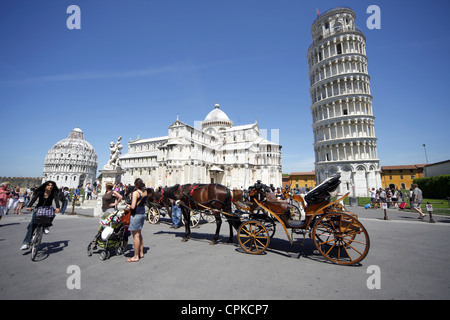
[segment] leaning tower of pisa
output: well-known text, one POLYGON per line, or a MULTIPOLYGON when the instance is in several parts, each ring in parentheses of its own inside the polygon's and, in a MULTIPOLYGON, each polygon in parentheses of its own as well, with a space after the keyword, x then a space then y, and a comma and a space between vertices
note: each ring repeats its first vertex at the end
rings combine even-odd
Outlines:
POLYGON ((308 50, 307 56, 309 68, 311 107, 313 122, 315 162, 315 167, 317 183, 339 172, 341 176, 340 194, 350 192, 350 196, 367 196, 368 188, 381 188, 380 162, 377 156, 377 139, 375 135, 374 123, 375 119, 372 108, 372 96, 370 90, 370 78, 368 72, 368 60, 366 54, 365 36, 355 25, 355 14, 350 8, 341 7, 330 10, 322 14, 313 22, 311 30, 313 41, 308 50))

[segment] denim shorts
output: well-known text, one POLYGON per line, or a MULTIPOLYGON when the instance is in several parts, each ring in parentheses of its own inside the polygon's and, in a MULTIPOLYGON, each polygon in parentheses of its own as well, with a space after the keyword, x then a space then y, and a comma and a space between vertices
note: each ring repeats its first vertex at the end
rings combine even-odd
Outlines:
POLYGON ((128 229, 130 231, 136 231, 141 230, 144 224, 145 220, 145 214, 135 214, 133 217, 133 214, 130 218, 130 223, 128 229))

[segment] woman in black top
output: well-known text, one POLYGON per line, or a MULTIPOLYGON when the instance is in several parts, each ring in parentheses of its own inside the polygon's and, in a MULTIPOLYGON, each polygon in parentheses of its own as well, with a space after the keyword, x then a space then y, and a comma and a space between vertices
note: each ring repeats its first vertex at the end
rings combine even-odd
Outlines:
POLYGON ((141 179, 137 178, 135 181, 135 190, 132 194, 132 201, 130 207, 131 211, 131 215, 130 222, 128 229, 132 234, 134 242, 134 256, 128 259, 127 258, 127 262, 137 262, 144 257, 143 237, 142 236, 141 230, 144 224, 145 218, 145 205, 147 198, 147 193, 145 185, 141 179))
MULTIPOLYGON (((58 188, 55 182, 51 181, 46 181, 40 186, 36 189, 31 200, 27 206, 27 211, 32 211, 32 205, 38 200, 35 210, 32 214, 31 220, 27 228, 27 233, 25 237, 22 245, 21 250, 25 250, 29 248, 29 243, 30 243, 33 231, 34 219, 38 208, 42 206, 52 206, 54 200, 56 207, 55 213, 59 213, 60 209, 60 205, 58 197, 58 188)), ((49 233, 48 229, 45 229, 45 233, 49 233)))

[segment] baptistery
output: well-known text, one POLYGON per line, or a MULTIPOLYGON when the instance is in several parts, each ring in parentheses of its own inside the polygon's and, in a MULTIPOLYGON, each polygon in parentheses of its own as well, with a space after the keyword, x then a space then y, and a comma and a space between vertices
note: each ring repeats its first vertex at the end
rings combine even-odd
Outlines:
POLYGON ((83 131, 78 128, 74 128, 70 133, 68 137, 56 143, 48 152, 45 158, 43 174, 43 181, 52 180, 56 182, 59 187, 63 187, 74 188, 78 186, 84 186, 88 183, 93 183, 96 178, 97 164, 98 166, 97 156, 91 144, 84 139, 83 131))

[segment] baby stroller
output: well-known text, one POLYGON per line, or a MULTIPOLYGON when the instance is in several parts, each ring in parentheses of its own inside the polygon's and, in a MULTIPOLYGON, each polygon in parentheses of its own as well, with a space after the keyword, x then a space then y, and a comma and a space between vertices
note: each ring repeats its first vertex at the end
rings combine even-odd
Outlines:
POLYGON ((92 256, 93 250, 97 250, 97 246, 101 248, 100 255, 100 260, 105 260, 109 258, 111 254, 111 249, 115 250, 116 255, 120 255, 124 253, 125 248, 128 236, 128 226, 122 222, 123 218, 130 212, 126 211, 121 213, 117 210, 111 214, 100 222, 100 226, 97 233, 92 242, 90 242, 87 248, 87 252, 88 256, 92 256))

